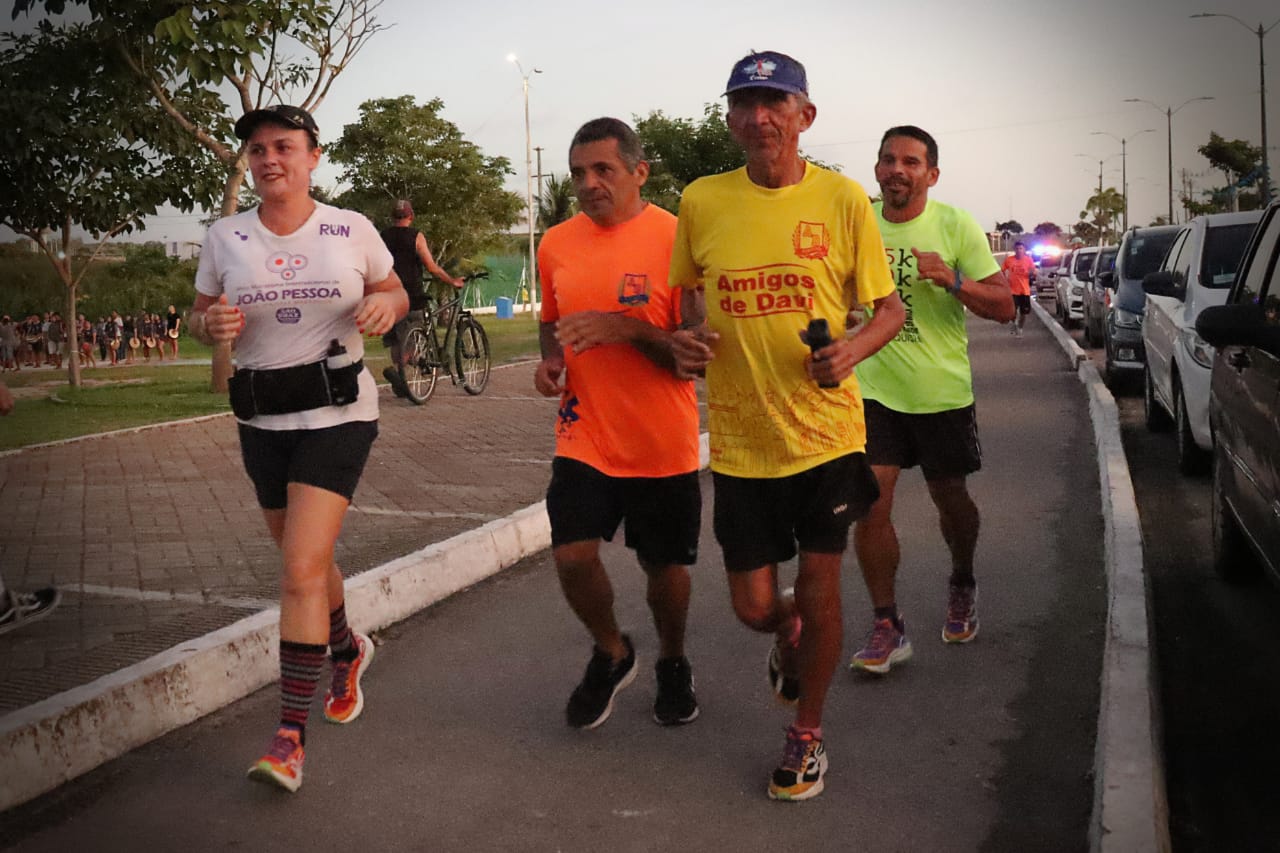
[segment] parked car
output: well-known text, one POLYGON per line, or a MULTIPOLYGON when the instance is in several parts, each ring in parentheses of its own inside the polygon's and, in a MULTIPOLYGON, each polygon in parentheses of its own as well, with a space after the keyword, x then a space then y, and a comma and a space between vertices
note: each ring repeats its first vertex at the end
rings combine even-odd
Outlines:
POLYGON ((1142 341, 1142 329, 1146 297, 1141 281, 1148 273, 1158 270, 1170 246, 1179 232, 1179 226, 1168 225, 1131 229, 1122 237, 1112 277, 1110 306, 1106 313, 1103 326, 1105 354, 1104 376, 1113 387, 1121 378, 1140 377, 1145 357, 1142 341))
POLYGON ((1237 267, 1262 210, 1240 213, 1212 214, 1193 218, 1180 229, 1159 270, 1144 277, 1143 288, 1147 296, 1142 335, 1146 358, 1144 369, 1144 404, 1147 427, 1155 431, 1173 425, 1177 438, 1179 469, 1186 474, 1205 473, 1209 466, 1212 445, 1208 412, 1210 375, 1214 350, 1195 331, 1195 319, 1205 307, 1223 304, 1235 279, 1237 267))
POLYGON ((1083 294, 1082 311, 1083 340, 1087 346, 1098 346, 1102 343, 1105 315, 1110 305, 1110 285, 1113 281, 1113 273, 1119 246, 1103 246, 1094 256, 1094 261, 1090 273, 1090 280, 1086 283, 1083 294))
POLYGON ((1215 571, 1227 579, 1244 579, 1260 565, 1267 569, 1273 582, 1280 583, 1280 405, 1280 202, 1269 207, 1245 252, 1235 284, 1224 306, 1205 308, 1196 320, 1196 332, 1214 347, 1211 387, 1210 424, 1213 438, 1211 514, 1215 571))
POLYGON ((1055 281, 1055 310, 1059 320, 1063 326, 1069 328, 1082 319, 1083 297, 1085 285, 1089 279, 1095 255, 1099 251, 1098 247, 1081 247, 1072 252, 1066 268, 1065 275, 1061 267, 1055 281))

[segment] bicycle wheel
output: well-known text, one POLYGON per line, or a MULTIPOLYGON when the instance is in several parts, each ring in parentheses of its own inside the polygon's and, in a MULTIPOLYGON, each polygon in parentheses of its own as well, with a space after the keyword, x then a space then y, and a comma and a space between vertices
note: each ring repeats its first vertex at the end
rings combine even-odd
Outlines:
POLYGON ((485 389, 490 374, 491 358, 488 339, 483 327, 472 316, 463 316, 458 321, 455 354, 458 375, 462 378, 463 389, 470 395, 479 395, 485 389))
POLYGON ((434 391, 438 376, 438 368, 433 362, 431 344, 422 328, 416 327, 410 330, 404 345, 404 351, 407 357, 406 362, 400 366, 401 375, 408 393, 408 399, 417 406, 427 401, 434 391))

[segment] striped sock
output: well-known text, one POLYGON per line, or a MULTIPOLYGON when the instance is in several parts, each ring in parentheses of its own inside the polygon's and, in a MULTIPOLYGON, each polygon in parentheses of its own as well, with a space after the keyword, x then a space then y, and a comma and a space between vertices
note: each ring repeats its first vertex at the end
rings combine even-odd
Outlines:
POLYGON ((298 729, 305 745, 305 729, 311 703, 322 675, 326 649, 324 645, 303 644, 280 640, 281 693, 282 703, 281 725, 298 729))
POLYGON ((329 646, 330 653, 334 659, 349 662, 355 659, 358 655, 358 651, 353 634, 346 621, 345 602, 330 613, 330 623, 329 646))

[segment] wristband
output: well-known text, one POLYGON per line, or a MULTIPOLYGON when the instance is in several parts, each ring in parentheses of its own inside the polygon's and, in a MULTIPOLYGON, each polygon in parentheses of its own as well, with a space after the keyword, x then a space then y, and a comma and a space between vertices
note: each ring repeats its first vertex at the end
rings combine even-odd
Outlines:
POLYGON ((953 285, 950 289, 953 294, 959 296, 962 287, 963 277, 961 272, 957 267, 955 274, 955 280, 953 285))

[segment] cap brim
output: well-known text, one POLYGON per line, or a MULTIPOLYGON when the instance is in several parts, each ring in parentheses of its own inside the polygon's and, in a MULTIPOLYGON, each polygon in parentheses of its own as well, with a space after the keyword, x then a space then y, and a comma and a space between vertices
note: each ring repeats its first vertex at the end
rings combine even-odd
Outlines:
POLYGON ((302 130, 315 137, 315 133, 306 127, 275 111, 266 109, 258 109, 245 114, 235 123, 234 132, 237 137, 242 140, 248 140, 260 125, 269 122, 290 129, 302 130))
POLYGON ((797 87, 773 81, 751 81, 746 83, 741 84, 727 88, 723 95, 726 96, 734 92, 752 88, 766 88, 786 92, 790 94, 798 94, 807 95, 807 93, 797 87))

